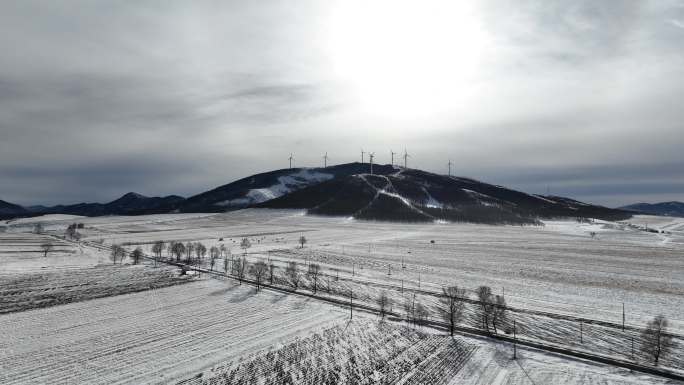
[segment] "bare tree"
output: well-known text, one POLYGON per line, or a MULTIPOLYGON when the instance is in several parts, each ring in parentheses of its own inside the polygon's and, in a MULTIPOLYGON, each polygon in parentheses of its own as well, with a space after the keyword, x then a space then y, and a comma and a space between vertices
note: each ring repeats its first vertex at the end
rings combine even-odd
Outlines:
POLYGON ((289 262, 286 269, 286 275, 289 279, 289 282, 291 286, 292 286, 294 290, 297 290, 299 286, 301 280, 301 276, 297 266, 297 263, 293 261, 289 262))
POLYGON ((137 265, 143 257, 143 252, 141 248, 139 247, 137 247, 131 254, 131 259, 133 260, 133 264, 137 265))
POLYGON ((269 282, 272 286, 273 284, 274 274, 276 267, 273 261, 270 261, 269 264, 269 282))
POLYGON ((312 282, 312 292, 315 294, 317 291, 320 272, 320 265, 316 264, 309 264, 309 266, 307 274, 311 280, 312 282))
POLYGON ((406 299, 404 303, 404 310, 406 314, 406 320, 408 324, 415 323, 415 293, 414 293, 411 299, 406 299))
POLYGON ((255 279, 257 286, 257 291, 259 291, 261 286, 262 281, 264 278, 268 270, 268 265, 263 260, 259 260, 250 267, 250 273, 255 279))
POLYGON ((33 232, 36 234, 43 234, 44 230, 44 227, 42 223, 40 222, 39 222, 35 224, 33 228, 33 232))
POLYGON ((213 256, 211 256, 210 259, 210 270, 213 271, 216 264, 217 257, 213 256))
POLYGON ((200 264, 201 264, 201 262, 204 258, 206 256, 207 250, 206 246, 200 242, 195 243, 195 250, 196 256, 200 264))
POLYGON ((251 243, 248 238, 243 238, 241 241, 240 246, 243 250, 243 255, 246 254, 247 249, 251 247, 252 246, 251 243))
POLYGON ((304 248, 304 246, 307 241, 307 240, 304 235, 300 236, 299 240, 300 248, 304 248))
POLYGON ((429 314, 429 310, 423 304, 419 302, 415 304, 415 321, 418 325, 422 325, 428 320, 429 314))
POLYGON ((165 243, 162 241, 157 241, 153 244, 152 249, 153 254, 154 253, 155 257, 154 262, 155 260, 155 267, 156 267, 159 260, 161 260, 162 253, 165 247, 165 243))
POLYGON ((74 240, 79 241, 81 237, 81 235, 77 230, 77 226, 75 223, 68 226, 65 232, 65 238, 74 240))
POLYGON ((444 320, 449 323, 449 327, 450 335, 453 336, 455 327, 462 318, 465 305, 463 301, 466 295, 466 290, 454 285, 455 286, 443 287, 443 295, 440 300, 441 305, 440 309, 444 320))
POLYGON ((497 328, 497 324, 505 321, 507 313, 505 312, 507 311, 506 302, 504 297, 500 295, 496 295, 493 302, 490 315, 492 325, 494 329, 495 334, 498 334, 497 328))
POLYGON ((641 351, 654 361, 654 365, 657 366, 661 357, 667 355, 670 351, 673 344, 671 335, 667 334, 668 323, 667 319, 662 315, 657 315, 652 321, 648 322, 646 328, 642 331, 641 338, 642 340, 641 351))
POLYGON ((480 286, 477 290, 478 301, 481 308, 481 314, 482 328, 488 332, 489 332, 489 323, 492 311, 494 307, 493 300, 493 296, 490 287, 486 286, 480 286))
POLYGON ((48 242, 45 243, 41 244, 41 248, 43 252, 44 256, 44 258, 47 258, 48 253, 54 250, 54 246, 52 243, 48 242))
POLYGON ((114 244, 111 248, 110 259, 114 262, 112 263, 116 264, 118 260, 120 263, 122 262, 126 252, 124 248, 120 245, 114 244))
POLYGON ((187 242, 185 246, 186 255, 186 259, 185 263, 187 264, 191 264, 192 262, 192 256, 195 248, 195 244, 191 242, 187 242))
POLYGON ((244 255, 242 259, 238 258, 234 261, 234 267, 236 275, 238 278, 240 285, 244 277, 248 267, 248 263, 244 255))
POLYGON ((213 272, 216 261, 220 256, 219 248, 213 245, 210 249, 209 253, 210 257, 210 264, 211 272, 212 270, 213 272))
POLYGON ((381 318, 384 319, 389 307, 391 306, 391 300, 388 296, 386 291, 382 291, 378 297, 376 301, 377 304, 380 311, 381 318))
POLYGON ((174 242, 172 247, 172 251, 176 258, 176 262, 180 262, 182 255, 186 252, 186 248, 184 244, 180 242, 174 242))
POLYGON ((173 249, 176 242, 172 240, 173 241, 170 241, 168 246, 167 249, 167 255, 170 260, 174 255, 173 250, 173 249))

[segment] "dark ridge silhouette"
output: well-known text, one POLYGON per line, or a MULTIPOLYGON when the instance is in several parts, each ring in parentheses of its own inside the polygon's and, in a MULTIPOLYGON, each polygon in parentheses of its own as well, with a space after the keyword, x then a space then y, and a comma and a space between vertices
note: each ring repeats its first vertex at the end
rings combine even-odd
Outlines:
POLYGON ((273 200, 256 204, 255 207, 307 209, 308 213, 317 215, 346 216, 363 219, 413 222, 442 220, 497 224, 516 224, 531 225, 540 224, 540 219, 559 218, 593 218, 609 220, 627 219, 631 216, 629 212, 579 202, 568 198, 532 195, 466 178, 451 177, 410 169, 401 169, 390 174, 380 175, 361 174, 338 178, 305 188, 273 200))
POLYGON ((646 203, 638 203, 621 207, 620 209, 643 214, 667 216, 678 217, 684 217, 684 203, 676 201, 672 201, 670 202, 664 202, 652 204, 646 203))
POLYGON ((51 207, 37 206, 32 207, 30 212, 34 215, 51 214, 66 214, 88 216, 119 215, 141 215, 150 214, 167 213, 174 210, 177 205, 185 199, 181 197, 173 195, 164 197, 148 197, 132 192, 130 192, 111 202, 105 204, 97 203, 82 203, 71 205, 59 205, 51 207))
MULTIPOLYGON (((309 186, 315 185, 324 181, 340 177, 370 172, 370 164, 355 162, 321 168, 298 168, 277 170, 250 176, 191 197, 185 200, 177 209, 181 212, 222 212, 239 209, 263 202, 309 186)), ((373 172, 380 174, 387 174, 395 171, 394 167, 387 165, 373 165, 373 172)))
POLYGON ((0 214, 5 218, 57 213, 90 216, 113 215, 135 215, 180 212, 222 212, 250 207, 291 208, 306 209, 311 215, 346 216, 362 219, 413 222, 438 221, 457 221, 483 223, 535 225, 545 218, 592 218, 615 220, 630 218, 631 212, 587 204, 563 197, 532 195, 467 178, 446 176, 413 169, 406 169, 390 165, 373 165, 373 174, 370 174, 370 164, 356 162, 321 168, 297 168, 276 170, 247 177, 186 199, 179 196, 149 197, 131 192, 109 203, 83 203, 50 207, 33 206, 28 209, 2 201, 5 208, 0 214))
POLYGON ((18 205, 2 200, 0 200, 0 219, 10 219, 15 217, 29 214, 30 212, 22 206, 18 205))

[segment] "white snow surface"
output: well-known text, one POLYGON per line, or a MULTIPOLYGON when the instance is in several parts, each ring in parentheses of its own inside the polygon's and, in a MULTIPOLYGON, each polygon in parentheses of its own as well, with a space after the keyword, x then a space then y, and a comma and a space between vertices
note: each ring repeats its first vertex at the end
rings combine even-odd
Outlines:
POLYGON ((229 281, 218 281, 210 279, 173 287, 105 298, 0 316, 2 327, 0 334, 0 382, 5 385, 20 384, 163 384, 183 379, 214 365, 310 332, 347 316, 347 310, 299 297, 265 291, 255 295, 254 288, 229 281))
MULTIPOLYGON (((31 222, 16 223, 0 236, 0 269, 7 275, 62 268, 79 268, 109 261, 107 252, 98 250, 97 244, 128 243, 148 251, 155 240, 201 241, 208 247, 224 243, 232 253, 242 253, 238 245, 244 236, 253 241, 247 257, 252 261, 271 257, 282 265, 289 260, 320 263, 324 271, 339 270, 340 277, 350 278, 354 264, 356 285, 371 282, 417 288, 420 274, 420 288, 439 292, 444 285, 455 284, 470 289, 489 284, 496 293, 504 291, 508 305, 617 322, 621 322, 623 301, 627 312, 627 325, 642 326, 656 314, 666 314, 675 333, 684 331, 684 218, 640 216, 621 222, 547 221, 545 227, 495 226, 471 224, 401 224, 302 215, 302 210, 251 209, 219 214, 180 214, 78 218, 85 226, 81 245, 56 239, 75 218, 52 219, 45 235, 30 234, 31 222), (44 259, 38 246, 51 237, 59 245, 53 256, 44 259), (304 234, 309 241, 304 249, 298 249, 297 239, 304 234), (651 233, 632 226, 655 228, 666 233, 651 233)), ((257 351, 326 326, 347 316, 349 311, 308 299, 265 291, 255 295, 252 288, 207 279, 194 283, 4 315, 0 315, 0 384, 41 383, 168 383, 257 351)), ((660 384, 661 380, 615 368, 522 348, 519 362, 505 360, 509 347, 482 340, 480 348, 451 384, 560 384, 660 384)))
POLYGON ((302 169, 297 172, 289 175, 278 177, 278 183, 265 188, 253 189, 248 191, 245 197, 228 200, 216 203, 216 205, 223 206, 242 206, 264 202, 276 198, 305 187, 332 179, 334 175, 315 171, 308 169, 302 169))

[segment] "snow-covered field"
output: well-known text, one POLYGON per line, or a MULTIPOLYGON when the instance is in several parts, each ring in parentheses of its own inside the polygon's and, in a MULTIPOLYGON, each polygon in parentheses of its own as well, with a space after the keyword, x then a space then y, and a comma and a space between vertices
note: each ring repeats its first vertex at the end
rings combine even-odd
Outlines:
POLYGON ((131 384, 164 383, 182 379, 206 368, 311 331, 347 316, 348 311, 308 299, 263 291, 255 296, 253 288, 211 279, 207 279, 193 283, 132 294, 121 295, 65 305, 10 314, 0 316, 2 328, 0 343, 0 384, 131 384))
MULTIPOLYGON (((153 241, 202 241, 207 247, 223 244, 234 254, 242 254, 240 239, 247 237, 253 242, 246 255, 248 260, 271 259, 281 268, 289 261, 320 263, 326 280, 335 279, 329 286, 364 292, 368 303, 385 288, 400 296, 399 287, 438 293, 443 285, 457 285, 470 289, 489 284, 496 294, 505 294, 509 307, 621 323, 624 302, 626 325, 640 327, 657 313, 667 316, 675 333, 684 334, 684 219, 640 216, 622 223, 600 222, 548 221, 544 227, 491 226, 468 224, 398 224, 305 216, 301 211, 251 209, 222 214, 179 214, 126 217, 40 217, 8 222, 6 232, 0 235, 0 266, 4 276, 40 274, 49 271, 81 271, 109 263, 107 246, 118 242, 131 249, 139 245, 149 253, 153 241), (71 222, 83 223, 84 242, 78 243, 57 239, 71 222), (49 238, 59 246, 45 259, 40 251, 40 244, 49 238), (29 234, 35 222, 43 222, 47 235, 29 234), (308 240, 305 249, 298 248, 297 239, 303 234, 308 240)), ((4 326, 0 342, 0 383, 162 383, 183 379, 273 346, 322 328, 332 327, 348 315, 344 309, 293 296, 264 291, 255 296, 248 287, 235 288, 233 283, 205 278, 193 283, 3 315, 0 322, 4 326), (85 355, 96 357, 86 364, 85 355)), ((502 347, 489 341, 471 340, 480 346, 451 383, 601 383, 660 383, 657 379, 530 350, 517 363, 500 359, 502 347)), ((575 324, 536 318, 541 326, 533 337, 566 344, 569 333, 575 335, 575 324)), ((611 354, 612 331, 586 325, 585 335, 598 341, 572 347, 598 350, 603 354, 611 354)))
MULTIPOLYGON (((639 225, 660 226, 671 233, 663 234, 640 231, 620 223, 581 224, 571 221, 549 222, 543 227, 494 226, 467 224, 394 224, 305 216, 300 211, 278 210, 243 210, 224 214, 182 214, 124 217, 80 218, 86 227, 84 233, 89 241, 151 245, 155 240, 202 241, 208 246, 224 243, 235 253, 240 253, 239 242, 242 237, 251 238, 253 246, 247 251, 255 258, 278 255, 276 250, 287 249, 283 257, 318 261, 344 275, 371 279, 398 284, 403 280, 404 286, 427 288, 439 291, 444 284, 454 284, 471 289, 484 285, 490 285, 496 293, 505 293, 508 305, 622 322, 622 303, 625 307, 627 324, 640 325, 655 314, 666 314, 674 327, 684 331, 684 219, 638 216, 629 222, 639 225), (309 242, 303 250, 295 250, 300 235, 306 236, 309 242), (594 239, 589 235, 592 231, 597 234, 594 239)), ((31 220, 9 230, 31 230, 31 220)), ((52 222, 47 228, 59 233, 61 224, 52 222)), ((72 221, 61 222, 62 229, 72 221)))

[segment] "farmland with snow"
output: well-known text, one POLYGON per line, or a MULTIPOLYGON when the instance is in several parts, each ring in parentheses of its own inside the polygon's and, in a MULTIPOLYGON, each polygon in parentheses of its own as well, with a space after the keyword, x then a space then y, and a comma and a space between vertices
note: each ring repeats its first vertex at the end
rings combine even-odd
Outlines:
MULTIPOLYGON (((668 370, 684 373, 684 258, 684 219, 638 216, 626 221, 545 221, 544 226, 499 226, 445 223, 402 224, 304 215, 301 210, 249 209, 219 214, 177 214, 128 217, 40 217, 5 223, 6 231, 0 235, 0 282, 2 335, 0 339, 0 383, 244 383, 281 383, 285 377, 294 383, 307 383, 305 379, 336 379, 341 383, 557 383, 665 383, 658 378, 600 364, 574 360, 520 346, 521 360, 510 361, 510 344, 465 334, 452 340, 439 328, 406 324, 405 305, 409 300, 419 302, 428 311, 427 321, 440 322, 441 288, 452 284, 466 289, 467 300, 460 327, 477 329, 480 315, 474 290, 483 284, 505 297, 509 312, 496 333, 507 336, 516 320, 518 338, 649 366, 648 358, 632 350, 629 341, 639 347, 641 327, 657 313, 667 316, 676 347, 660 364, 668 370), (258 291, 246 282, 240 285, 226 264, 227 277, 213 274, 207 257, 196 267, 208 271, 201 274, 182 274, 180 267, 145 259, 140 265, 114 264, 109 258, 111 245, 123 245, 129 252, 139 246, 149 258, 155 241, 195 243, 226 248, 226 263, 268 261, 275 267, 274 289, 258 291), (355 304, 373 308, 380 293, 388 295, 391 305, 386 322, 369 313, 355 312, 353 321, 348 323, 350 294, 355 304), (294 290, 284 272, 291 261, 301 270, 301 283, 294 290), (63 238, 65 229, 73 222, 82 223, 80 242, 63 238), (322 268, 316 284, 306 272, 312 263, 322 268), (46 257, 40 245, 51 241, 55 246, 46 257), (30 233, 37 222, 45 223, 43 234, 30 233), (298 241, 302 235, 308 240, 302 248, 298 241), (250 247, 240 247, 247 238, 250 247)), ((163 260, 176 261, 168 251, 163 252, 163 260)), ((213 268, 223 272, 223 260, 213 268)))

